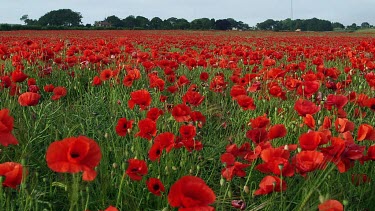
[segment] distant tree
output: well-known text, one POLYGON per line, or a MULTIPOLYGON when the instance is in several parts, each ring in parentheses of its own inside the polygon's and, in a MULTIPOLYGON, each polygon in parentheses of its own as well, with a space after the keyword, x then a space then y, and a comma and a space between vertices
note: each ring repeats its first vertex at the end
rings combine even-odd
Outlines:
POLYGON ((370 24, 368 22, 364 22, 361 24, 361 28, 370 28, 370 24))
POLYGON ((175 29, 185 30, 186 29, 190 29, 190 24, 186 19, 180 18, 182 19, 177 19, 174 26, 175 29))
POLYGON ((112 23, 110 24, 114 27, 124 27, 124 23, 121 19, 114 15, 108 17, 104 20, 106 21, 110 23, 112 23))
POLYGON ((278 22, 272 19, 267 19, 266 21, 259 23, 256 24, 256 27, 261 30, 273 30, 277 23, 278 22))
POLYGON ((353 23, 349 26, 347 26, 347 29, 352 30, 357 30, 358 28, 356 23, 353 23))
POLYGON ((162 29, 163 21, 162 19, 158 17, 155 17, 151 19, 150 24, 150 29, 162 29))
POLYGON ((175 25, 176 25, 178 18, 174 17, 170 17, 172 18, 168 18, 166 21, 165 26, 168 26, 170 30, 171 29, 177 29, 175 25))
POLYGON ((26 15, 24 15, 19 19, 24 22, 25 22, 26 25, 38 25, 38 21, 33 19, 29 19, 29 17, 26 13, 26 15))
POLYGON ((141 16, 137 16, 135 19, 136 27, 140 29, 148 29, 149 27, 150 22, 148 18, 141 16))
POLYGON ((28 19, 28 15, 27 14, 23 15, 20 19, 22 21, 26 23, 26 22, 24 21, 28 19))
POLYGON ((172 27, 173 27, 170 21, 167 20, 169 19, 165 19, 164 21, 163 19, 162 26, 161 28, 164 29, 168 29, 166 30, 173 29, 172 27))
POLYGON ((242 30, 246 30, 250 29, 249 25, 245 23, 242 22, 242 21, 238 21, 240 22, 237 22, 237 27, 236 25, 237 28, 242 30))
POLYGON ((220 20, 216 20, 215 25, 215 29, 220 30, 228 30, 232 28, 232 26, 231 22, 226 19, 218 19, 220 20))
POLYGON ((338 22, 334 22, 333 24, 332 22, 332 27, 334 28, 341 29, 345 29, 345 26, 342 24, 338 22))
POLYGON ((79 26, 81 23, 82 16, 79 12, 75 12, 70 9, 60 9, 58 10, 54 10, 47 13, 41 17, 39 18, 38 23, 43 26, 79 26))
POLYGON ((293 31, 297 29, 293 26, 295 25, 294 22, 295 21, 293 21, 290 18, 280 21, 279 26, 280 24, 281 30, 288 30, 293 31))
POLYGON ((124 27, 128 29, 134 29, 136 26, 136 18, 132 15, 129 16, 124 19, 123 18, 124 27))

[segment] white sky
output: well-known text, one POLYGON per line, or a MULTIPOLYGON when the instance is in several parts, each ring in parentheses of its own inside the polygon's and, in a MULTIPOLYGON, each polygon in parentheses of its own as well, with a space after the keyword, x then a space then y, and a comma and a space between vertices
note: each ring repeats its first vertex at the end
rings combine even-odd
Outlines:
POLYGON ((164 20, 171 17, 184 18, 191 22, 194 19, 203 17, 219 19, 228 18, 233 18, 238 21, 242 21, 250 26, 254 26, 258 23, 270 18, 276 20, 282 20, 291 17, 291 1, 293 1, 293 19, 306 19, 315 17, 321 19, 340 22, 347 26, 353 23, 359 25, 363 22, 368 22, 372 25, 375 25, 375 0, 271 0, 169 0, 68 0, 0 0, 0 23, 8 23, 17 24, 24 23, 19 20, 22 15, 28 14, 30 19, 37 19, 49 11, 60 9, 71 9, 82 14, 84 24, 89 23, 93 24, 96 20, 103 20, 106 16, 115 15, 122 19, 130 15, 139 15, 150 19, 154 17, 159 17, 164 20))

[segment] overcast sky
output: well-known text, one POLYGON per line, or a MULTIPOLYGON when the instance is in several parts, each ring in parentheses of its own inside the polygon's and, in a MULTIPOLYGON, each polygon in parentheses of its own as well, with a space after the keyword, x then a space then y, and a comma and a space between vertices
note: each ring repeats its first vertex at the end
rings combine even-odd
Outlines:
POLYGON ((17 24, 24 23, 19 20, 22 15, 28 14, 30 19, 37 19, 49 11, 60 9, 71 9, 82 14, 84 24, 93 23, 98 20, 103 20, 106 16, 115 15, 122 19, 130 15, 139 15, 149 18, 158 17, 165 19, 172 17, 180 18, 184 18, 190 21, 203 17, 219 19, 228 18, 233 18, 238 21, 242 21, 250 26, 254 26, 258 23, 270 18, 276 20, 282 20, 291 17, 291 1, 293 1, 293 19, 306 19, 315 17, 321 19, 340 22, 345 25, 350 25, 355 22, 358 25, 365 21, 375 26, 375 0, 0 0, 0 23, 8 23, 17 24))

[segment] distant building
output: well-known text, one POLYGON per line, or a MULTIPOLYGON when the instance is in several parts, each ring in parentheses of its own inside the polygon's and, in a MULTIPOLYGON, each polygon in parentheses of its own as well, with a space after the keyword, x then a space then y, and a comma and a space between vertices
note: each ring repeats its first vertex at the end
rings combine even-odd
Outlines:
POLYGON ((303 30, 299 29, 294 30, 297 32, 301 32, 303 30))
POLYGON ((96 21, 94 25, 97 27, 111 27, 112 25, 112 24, 106 21, 96 21))

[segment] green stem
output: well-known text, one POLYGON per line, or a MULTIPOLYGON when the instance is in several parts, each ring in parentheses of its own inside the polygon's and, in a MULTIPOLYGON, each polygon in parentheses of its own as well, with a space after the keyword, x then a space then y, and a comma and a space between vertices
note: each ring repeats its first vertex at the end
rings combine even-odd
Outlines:
POLYGON ((79 192, 79 175, 77 174, 73 174, 73 183, 71 187, 70 205, 69 211, 71 211, 78 210, 78 206, 79 192))
POLYGON ((118 194, 117 193, 116 207, 118 207, 120 201, 122 188, 124 180, 124 178, 126 177, 122 176, 120 183, 118 194))

